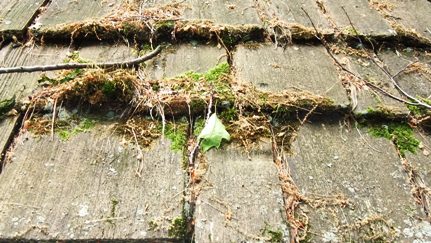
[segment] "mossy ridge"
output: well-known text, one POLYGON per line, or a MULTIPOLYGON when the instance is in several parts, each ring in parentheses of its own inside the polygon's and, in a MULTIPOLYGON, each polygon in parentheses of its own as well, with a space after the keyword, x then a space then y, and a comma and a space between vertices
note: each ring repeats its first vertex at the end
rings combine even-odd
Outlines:
POLYGON ((394 143, 402 157, 405 157, 406 152, 416 153, 419 146, 420 142, 415 138, 413 130, 409 125, 405 123, 401 123, 391 122, 391 123, 379 125, 374 125, 369 127, 368 131, 372 136, 377 137, 382 137, 390 140, 394 143))
POLYGON ((381 119, 391 120, 403 118, 406 118, 407 116, 406 112, 405 112, 399 107, 392 106, 381 104, 374 107, 368 107, 366 111, 366 112, 361 113, 357 113, 358 118, 366 118, 378 120, 381 119))
POLYGON ((130 102, 136 89, 137 89, 136 84, 137 77, 133 70, 118 69, 113 71, 101 70, 88 70, 76 73, 74 71, 66 73, 66 76, 60 77, 49 83, 38 93, 34 97, 36 107, 43 107, 51 99, 60 101, 72 101, 77 100, 91 105, 110 104, 126 103, 130 102), (71 78, 69 74, 74 74, 71 78), (61 82, 67 79, 67 82, 61 82))
POLYGON ((234 100, 234 95, 230 85, 230 67, 227 62, 223 62, 218 64, 214 67, 210 69, 205 73, 201 73, 190 71, 168 80, 166 80, 173 90, 183 91, 195 96, 205 98, 207 97, 209 93, 214 92, 215 97, 224 100, 234 100))
MULTIPOLYGON (((47 74, 42 74, 38 81, 38 83, 44 84, 56 85, 71 81, 83 75, 84 71, 83 69, 77 68, 76 69, 70 70, 64 70, 60 72, 57 78, 51 78, 46 75, 47 74)), ((89 63, 90 61, 86 59, 81 58, 79 52, 80 51, 74 51, 70 53, 69 53, 67 57, 62 61, 65 63, 89 63)))

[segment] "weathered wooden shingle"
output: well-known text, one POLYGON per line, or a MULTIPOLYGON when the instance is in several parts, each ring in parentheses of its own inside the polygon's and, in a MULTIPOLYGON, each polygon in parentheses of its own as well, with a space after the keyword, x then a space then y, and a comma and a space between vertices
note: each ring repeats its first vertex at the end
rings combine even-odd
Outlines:
MULTIPOLYGON (((405 104, 390 97, 386 94, 366 84, 356 83, 352 79, 350 85, 351 93, 350 91, 351 98, 355 103, 353 112, 357 115, 369 115, 378 112, 385 113, 389 115, 405 117, 409 112, 405 105, 405 104)), ((403 98, 400 93, 395 87, 390 78, 380 67, 386 68, 383 63, 375 63, 369 59, 352 56, 347 57, 339 57, 341 62, 345 63, 347 68, 352 71, 365 81, 380 88, 396 97, 403 98)), ((395 55, 394 58, 398 58, 395 55)))
POLYGON ((244 154, 241 148, 230 147, 222 150, 209 152, 207 173, 203 177, 205 182, 202 186, 201 192, 196 203, 195 222, 195 238, 197 242, 233 242, 267 240, 271 239, 271 235, 265 233, 265 228, 281 234, 281 238, 288 239, 288 231, 283 219, 283 200, 279 183, 277 170, 273 162, 270 144, 263 142, 260 148, 255 148, 249 158, 244 154))
MULTIPOLYGON (((67 48, 45 47, 23 48, 14 48, 10 45, 0 50, 1 66, 10 67, 18 66, 39 65, 61 63, 66 56, 67 48)), ((34 73, 26 73, 0 74, 0 100, 11 99, 15 94, 16 101, 19 102, 27 99, 27 98, 38 86, 37 80, 40 78, 41 72, 34 73)), ((0 123, 0 125, 2 132, 0 136, 0 151, 3 151, 16 123, 18 116, 4 118, 0 123)))
MULTIPOLYGON (((404 31, 415 33, 422 37, 428 38, 427 39, 428 44, 431 43, 431 19, 429 14, 431 10, 431 3, 427 0, 413 0, 409 1, 397 0, 387 0, 388 7, 386 10, 387 18, 398 26, 395 26, 398 32, 406 32, 404 31)), ((406 33, 398 33, 403 35, 406 33)))
POLYGON ((25 27, 27 27, 33 19, 36 14, 41 6, 48 1, 44 0, 40 0, 36 1, 32 0, 13 0, 9 1, 0 1, 0 32, 10 32, 15 33, 23 31, 25 27))
POLYGON ((285 49, 271 45, 248 46, 239 46, 233 56, 233 64, 236 71, 236 76, 239 81, 251 83, 256 86, 259 90, 277 93, 284 92, 290 92, 293 94, 296 92, 306 92, 328 98, 334 101, 334 105, 339 106, 347 106, 349 102, 345 91, 337 74, 337 71, 333 62, 323 47, 319 46, 293 45, 285 49))
POLYGON ((327 20, 323 14, 322 14, 316 1, 310 0, 296 0, 292 1, 274 0, 267 1, 265 0, 261 0, 260 5, 264 11, 265 17, 270 21, 276 21, 280 20, 287 24, 298 25, 307 27, 311 28, 312 24, 310 20, 305 13, 304 9, 308 15, 309 14, 311 19, 315 25, 320 31, 327 32, 332 28, 327 20))
POLYGON ((254 1, 248 0, 239 1, 227 0, 215 0, 205 1, 193 0, 189 0, 184 3, 191 5, 184 11, 184 18, 190 20, 208 20, 212 21, 216 24, 243 25, 251 24, 256 25, 260 25, 261 23, 258 15, 256 10, 254 1))
POLYGON ((348 0, 346 1, 324 1, 329 14, 336 24, 340 31, 348 35, 364 35, 376 37, 386 37, 395 35, 396 33, 387 22, 377 11, 370 7, 367 0, 348 0), (357 33, 353 30, 356 29, 357 33))
POLYGON ((201 73, 204 73, 218 64, 227 61, 227 56, 224 49, 213 46, 184 44, 185 45, 178 45, 172 46, 167 49, 159 56, 147 62, 142 70, 147 80, 155 80, 153 79, 161 80, 165 78, 172 78, 190 71, 201 73))
POLYGON ((89 132, 79 134, 64 143, 56 137, 52 141, 50 136, 36 138, 28 133, 22 134, 17 140, 12 159, 5 167, 0 177, 0 239, 6 239, 15 237, 19 239, 142 239, 169 238, 168 230, 171 225, 171 220, 181 216, 182 208, 183 176, 181 166, 181 155, 170 150, 169 141, 156 141, 153 147, 143 151, 142 157, 137 147, 123 144, 120 137, 115 136, 110 127, 99 125, 89 132))
POLYGON ((113 0, 104 1, 94 0, 83 0, 77 1, 61 0, 53 1, 48 5, 46 10, 41 15, 37 20, 37 25, 36 26, 42 29, 51 28, 61 24, 67 24, 89 20, 96 19, 100 19, 104 17, 109 14, 114 13, 115 10, 117 10, 121 3, 121 1, 113 0))
POLYGON ((300 128, 297 139, 292 145, 292 154, 287 158, 293 178, 302 193, 310 198, 320 197, 329 198, 339 195, 345 195, 352 205, 351 209, 338 206, 330 206, 311 209, 304 208, 308 214, 310 226, 317 235, 310 236, 317 241, 361 241, 379 234, 381 238, 389 241, 397 239, 405 239, 407 237, 399 233, 409 226, 410 218, 424 215, 416 206, 410 192, 411 188, 407 181, 407 176, 393 144, 385 138, 376 138, 369 135, 366 129, 358 128, 349 129, 338 122, 317 123, 308 124, 300 128), (368 222, 358 227, 353 225, 359 222, 368 222), (370 228, 375 229, 368 234, 370 228), (380 216, 385 221, 379 220, 380 216))
POLYGON ((428 99, 431 94, 431 57, 421 52, 410 50, 412 49, 406 49, 397 51, 393 50, 384 51, 381 55, 382 59, 387 66, 390 73, 394 75, 400 72, 400 74, 395 77, 395 80, 405 92, 416 98, 420 97, 428 99))

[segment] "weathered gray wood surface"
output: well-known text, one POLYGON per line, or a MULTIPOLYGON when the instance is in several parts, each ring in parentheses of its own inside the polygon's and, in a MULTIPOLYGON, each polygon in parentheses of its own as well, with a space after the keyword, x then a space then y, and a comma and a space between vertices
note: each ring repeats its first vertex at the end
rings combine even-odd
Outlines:
POLYGON ((272 45, 260 45, 248 48, 245 46, 239 46, 233 56, 233 62, 237 79, 243 82, 250 82, 260 90, 274 92, 278 93, 288 91, 293 93, 304 91, 332 99, 337 106, 347 106, 349 102, 345 91, 337 74, 337 71, 333 62, 323 47, 295 45, 287 47, 286 49, 272 45))
POLYGON ((269 235, 264 235, 263 231, 267 229, 282 233, 288 240, 288 230, 284 220, 283 200, 278 179, 278 173, 272 158, 270 143, 264 141, 260 146, 254 149, 249 159, 241 148, 237 148, 233 145, 226 149, 209 152, 207 156, 208 162, 207 171, 203 178, 205 182, 197 201, 195 215, 196 219, 195 238, 197 242, 234 242, 249 241, 253 242, 270 238, 269 235))
POLYGON ((170 150, 169 142, 156 141, 153 147, 148 150, 144 150, 142 158, 138 158, 139 152, 136 147, 122 143, 120 137, 115 136, 107 125, 99 125, 90 132, 78 134, 66 142, 62 142, 56 137, 52 142, 50 136, 36 138, 26 132, 17 139, 12 160, 6 166, 0 177, 0 237, 4 239, 15 237, 22 239, 143 239, 168 238, 167 231, 171 224, 171 220, 182 215, 183 175, 181 167, 181 155, 170 150), (141 178, 135 171, 141 167, 141 178))
POLYGON ((431 165, 430 160, 431 162, 431 135, 426 133, 422 132, 421 133, 417 132, 415 137, 419 140, 421 144, 415 154, 410 153, 406 153, 406 157, 407 161, 411 163, 416 170, 423 181, 424 185, 429 188, 431 185, 431 165))
POLYGON ((333 19, 339 30, 348 35, 368 35, 376 37, 386 37, 395 35, 396 33, 378 12, 370 7, 367 0, 347 0, 343 1, 324 1, 330 17, 333 19), (360 33, 355 33, 354 28, 360 33), (343 11, 343 6, 346 12, 343 11), (354 26, 351 25, 350 20, 354 26), (346 15, 347 12, 348 18, 346 15))
POLYGON ((216 0, 204 1, 194 0, 190 0, 186 2, 192 6, 184 11, 184 18, 192 20, 194 19, 199 20, 210 20, 217 24, 221 24, 240 25, 247 24, 260 25, 261 23, 258 15, 256 10, 254 1, 248 0, 239 1, 229 0, 216 0))
POLYGON ((157 57, 147 62, 145 66, 142 70, 145 74, 145 78, 149 80, 155 80, 153 79, 161 80, 165 78, 172 78, 190 71, 201 73, 204 73, 218 64, 227 61, 227 55, 225 49, 212 46, 195 45, 186 44, 173 46, 166 49, 157 57))
POLYGON ((118 10, 121 3, 121 1, 113 0, 104 1, 96 0, 82 0, 78 1, 64 0, 51 1, 51 3, 47 7, 46 11, 43 12, 36 22, 36 26, 40 27, 43 30, 47 28, 51 28, 57 25, 62 24, 70 24, 70 23, 102 18, 107 15, 111 14, 118 10))
MULTIPOLYGON (((40 65, 49 64, 61 63, 66 56, 67 48, 45 47, 23 48, 14 48, 10 45, 0 50, 0 65, 9 67, 14 66, 40 65)), ((33 73, 26 73, 0 74, 0 100, 11 99, 15 94, 17 102, 25 100, 38 86, 37 80, 40 78, 41 72, 37 72, 33 73)), ((0 151, 3 151, 16 123, 17 115, 12 117, 7 117, 0 122, 1 133, 0 138, 0 151)))
POLYGON ((381 232, 389 240, 391 236, 390 227, 394 227, 398 232, 399 239, 414 240, 400 233, 405 229, 410 228, 414 218, 424 214, 416 206, 410 193, 411 188, 408 182, 408 177, 403 168, 394 146, 389 140, 382 138, 375 138, 369 135, 366 129, 347 128, 338 122, 319 123, 307 124, 300 128, 297 140, 293 143, 292 154, 287 158, 292 174, 297 185, 304 194, 312 197, 316 195, 324 196, 345 195, 354 206, 350 209, 338 207, 323 207, 315 209, 305 209, 310 219, 309 223, 316 234, 313 239, 317 241, 340 241, 365 239, 363 233, 367 231, 368 227, 373 227, 377 230, 373 233, 381 232), (342 227, 369 218, 379 215, 386 219, 387 225, 372 221, 368 224, 355 229, 342 227))
POLYGON ((9 32, 7 31, 16 32, 23 31, 25 27, 27 27, 30 23, 40 7, 47 1, 45 0, 40 0, 36 1, 32 0, 12 0, 8 1, 0 1, 0 32, 9 32))
POLYGON ((428 43, 431 43, 431 19, 429 14, 431 11, 431 3, 427 0, 413 0, 409 1, 397 0, 389 0, 388 2, 390 5, 389 18, 395 21, 399 25, 405 28, 409 31, 415 32, 420 35, 428 39, 428 43))
POLYGON ((319 8, 315 1, 311 0, 296 0, 292 1, 274 0, 260 0, 260 6, 265 9, 266 15, 269 21, 274 20, 279 20, 289 24, 295 24, 300 25, 311 28, 312 26, 311 22, 304 12, 301 8, 303 8, 310 16, 313 22, 320 31, 327 32, 333 32, 333 30, 331 31, 332 28, 327 20, 323 14, 319 10, 319 8))
POLYGON ((384 62, 387 66, 392 75, 404 70, 406 72, 403 72, 395 78, 401 88, 412 96, 418 98, 418 97, 427 98, 431 97, 431 57, 420 52, 411 50, 407 48, 406 49, 397 51, 387 51, 382 53, 381 57, 384 62), (408 67, 409 64, 413 64, 417 67, 412 66, 408 67))
MULTIPOLYGON (((352 90, 350 94, 352 100, 356 100, 357 103, 353 112, 358 115, 363 115, 370 114, 377 111, 383 112, 388 111, 394 115, 399 116, 407 116, 409 111, 404 103, 395 100, 375 89, 364 84, 362 86, 358 83, 351 83, 350 89, 352 90)), ((353 56, 345 57, 340 56, 339 59, 342 63, 345 63, 347 68, 357 74, 362 79, 383 89, 391 94, 404 99, 386 74, 375 63, 368 59, 353 56)), ((392 58, 398 58, 395 54, 392 58)), ((383 63, 378 65, 384 65, 383 63)))

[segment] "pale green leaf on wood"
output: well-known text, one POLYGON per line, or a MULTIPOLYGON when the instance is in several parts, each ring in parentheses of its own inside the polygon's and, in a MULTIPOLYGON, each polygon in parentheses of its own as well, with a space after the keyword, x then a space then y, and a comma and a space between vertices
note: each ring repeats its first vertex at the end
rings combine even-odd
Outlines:
POLYGON ((198 141, 200 141, 200 145, 203 151, 205 152, 214 147, 219 148, 223 139, 227 141, 231 140, 230 139, 230 136, 225 127, 215 113, 210 116, 210 117, 198 137, 198 141))

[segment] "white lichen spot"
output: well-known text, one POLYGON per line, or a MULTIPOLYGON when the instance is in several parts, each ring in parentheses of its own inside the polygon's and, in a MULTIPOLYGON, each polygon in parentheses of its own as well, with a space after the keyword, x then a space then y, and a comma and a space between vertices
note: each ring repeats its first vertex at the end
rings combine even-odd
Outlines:
POLYGON ((339 242, 337 235, 333 232, 328 231, 330 232, 325 232, 323 235, 322 241, 325 242, 339 242))
POLYGON ((89 214, 88 211, 88 205, 80 205, 80 209, 78 214, 80 217, 84 217, 88 215, 89 214))
POLYGON ((111 167, 110 166, 108 174, 112 176, 116 176, 118 173, 115 168, 111 167))
POLYGON ((412 227, 403 229, 403 235, 407 238, 415 238, 414 242, 431 242, 431 225, 428 221, 424 221, 413 225, 412 227))

